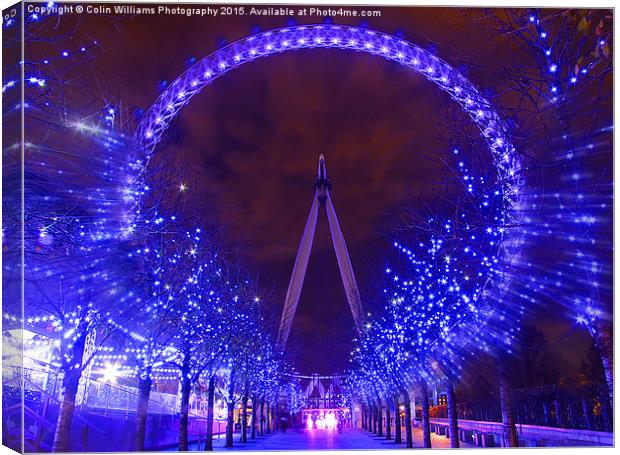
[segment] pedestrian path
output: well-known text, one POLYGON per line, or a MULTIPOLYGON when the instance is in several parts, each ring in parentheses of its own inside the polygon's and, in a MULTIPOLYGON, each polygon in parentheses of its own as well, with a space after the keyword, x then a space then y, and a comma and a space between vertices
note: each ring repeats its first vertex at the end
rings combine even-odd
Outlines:
MULTIPOLYGON (((240 451, 244 450, 259 451, 324 450, 348 450, 363 449, 380 450, 405 448, 405 443, 397 444, 392 440, 387 440, 383 437, 379 437, 364 430, 346 429, 340 432, 336 430, 314 430, 300 429, 279 432, 254 439, 249 439, 247 443, 243 444, 239 441, 239 434, 235 434, 233 448, 224 448, 224 438, 214 440, 214 450, 219 451, 240 451)), ((450 446, 450 440, 444 436, 437 435, 432 433, 431 437, 433 447, 445 448, 450 446)), ((422 447, 422 433, 420 429, 413 429, 414 447, 422 447)), ((204 442, 199 445, 195 444, 190 446, 190 450, 196 451, 204 449, 204 442)), ((467 443, 461 446, 470 447, 467 443)))

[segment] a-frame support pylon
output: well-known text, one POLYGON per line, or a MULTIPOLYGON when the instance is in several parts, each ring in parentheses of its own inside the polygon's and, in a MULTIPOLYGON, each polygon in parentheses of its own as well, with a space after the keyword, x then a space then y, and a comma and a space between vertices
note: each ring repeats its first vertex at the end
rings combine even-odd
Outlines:
POLYGON ((298 249, 291 277, 286 295, 278 333, 278 349, 284 350, 290 331, 301 293, 314 237, 320 207, 325 205, 332 240, 345 292, 358 334, 361 334, 363 314, 360 295, 345 241, 330 195, 331 185, 327 177, 324 155, 319 156, 318 175, 315 184, 315 194, 310 211, 298 249))

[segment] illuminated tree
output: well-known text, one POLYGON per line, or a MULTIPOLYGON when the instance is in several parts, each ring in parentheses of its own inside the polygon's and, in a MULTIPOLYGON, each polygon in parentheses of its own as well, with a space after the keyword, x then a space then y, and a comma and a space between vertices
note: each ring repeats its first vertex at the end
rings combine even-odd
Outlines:
POLYGON ((118 248, 120 222, 117 211, 123 204, 108 180, 114 173, 105 174, 103 170, 115 157, 116 151, 101 142, 101 135, 115 135, 109 130, 95 132, 77 131, 73 126, 54 124, 53 129, 57 132, 56 141, 47 140, 47 149, 32 144, 26 174, 26 199, 29 208, 24 223, 25 281, 25 319, 52 326, 52 333, 58 342, 57 360, 60 365, 62 399, 54 438, 53 451, 70 451, 69 440, 76 399, 83 372, 90 369, 100 346, 112 336, 120 336, 119 328, 124 327, 132 315, 121 313, 122 304, 119 299, 132 285, 129 262, 118 248), (73 157, 73 175, 51 157, 69 155, 71 147, 79 147, 99 153, 100 158, 91 164, 90 171, 79 176, 75 169, 81 169, 82 153, 73 157), (55 180, 59 172, 69 180, 60 186, 55 180), (47 163, 41 159, 41 154, 46 154, 47 163), (72 142, 64 143, 67 137, 72 137, 72 142))
POLYGON ((189 449, 188 435, 189 411, 189 401, 192 388, 203 374, 211 378, 217 371, 230 339, 231 332, 221 298, 221 278, 222 273, 217 260, 217 254, 212 245, 202 240, 202 229, 196 228, 185 233, 177 242, 179 251, 172 259, 177 266, 181 265, 184 273, 177 285, 179 290, 177 298, 172 303, 175 313, 174 330, 175 334, 172 343, 173 355, 165 361, 165 365, 173 365, 178 371, 181 388, 181 404, 179 434, 179 450, 185 451, 189 449))
POLYGON ((516 47, 528 53, 532 60, 529 65, 516 66, 510 74, 505 89, 519 98, 518 113, 523 120, 521 132, 528 142, 544 148, 541 164, 546 167, 544 176, 532 191, 534 196, 529 198, 532 209, 528 215, 532 220, 530 227, 523 230, 527 243, 543 249, 553 248, 553 263, 547 263, 545 257, 537 257, 535 274, 538 281, 555 289, 554 298, 579 325, 583 325, 591 336, 601 358, 610 401, 613 402, 613 379, 611 305, 611 236, 612 222, 611 127, 609 120, 612 109, 611 89, 613 68, 612 58, 613 20, 611 11, 580 9, 550 11, 530 9, 526 10, 500 10, 491 14, 498 32, 510 37, 516 47))

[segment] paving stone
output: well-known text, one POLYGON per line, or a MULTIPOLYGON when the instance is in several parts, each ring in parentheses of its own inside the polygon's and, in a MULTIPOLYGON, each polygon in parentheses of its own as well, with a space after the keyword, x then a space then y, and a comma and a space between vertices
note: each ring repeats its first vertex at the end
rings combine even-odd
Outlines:
MULTIPOLYGON (((246 450, 257 451, 327 450, 353 450, 357 449, 372 450, 405 449, 405 443, 395 444, 393 440, 386 440, 364 430, 346 429, 340 432, 336 430, 288 430, 284 432, 279 432, 249 441, 245 444, 238 442, 240 435, 235 433, 234 448, 224 448, 224 437, 214 440, 215 451, 242 451, 246 450)), ((431 436, 433 448, 450 448, 450 440, 444 436, 433 434, 431 436)), ((422 430, 414 429, 414 447, 422 447, 422 430)), ((190 450, 204 450, 204 441, 199 448, 197 443, 190 446, 190 450)), ((461 443, 461 447, 473 447, 473 445, 461 443)))

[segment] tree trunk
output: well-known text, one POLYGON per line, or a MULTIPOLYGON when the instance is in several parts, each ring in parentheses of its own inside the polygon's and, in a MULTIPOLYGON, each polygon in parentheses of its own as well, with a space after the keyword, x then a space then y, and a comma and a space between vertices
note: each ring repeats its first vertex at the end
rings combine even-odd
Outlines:
POLYGON ((269 434, 271 433, 271 415, 270 404, 268 401, 265 403, 266 415, 266 433, 269 434))
POLYGON ((402 433, 400 413, 400 405, 398 397, 395 397, 394 402, 394 411, 395 439, 395 443, 402 443, 402 433))
POLYGON ((593 428, 590 413, 590 407, 588 398, 584 395, 581 400, 582 406, 582 411, 584 418, 584 422, 587 430, 593 430, 593 428))
POLYGON ((560 398, 556 397, 554 399, 554 409, 556 424, 557 427, 562 427, 564 426, 562 416, 561 408, 560 404, 559 399, 560 398))
POLYGON ((500 365, 499 378, 500 400, 502 419, 502 429, 504 445, 508 447, 518 447, 518 435, 517 433, 511 396, 511 388, 509 384, 503 367, 500 365))
POLYGON ((607 356, 603 355, 602 357, 602 361, 605 379, 608 387, 609 396, 610 402, 613 402, 613 396, 614 392, 613 387, 613 372, 612 363, 607 356))
POLYGON ((549 416, 550 414, 549 405, 547 401, 544 401, 543 404, 543 410, 544 424, 545 426, 549 426, 550 424, 550 420, 549 416))
POLYGON ((258 404, 258 399, 256 395, 255 394, 252 398, 252 406, 251 427, 251 438, 255 440, 256 436, 257 424, 256 425, 257 420, 258 408, 257 410, 258 404))
POLYGON ((233 443, 234 421, 234 403, 228 401, 227 405, 228 409, 227 410, 227 416, 226 439, 226 447, 228 448, 233 447, 233 443))
POLYGON ((601 326, 598 331, 598 335, 594 335, 594 343, 601 357, 601 362, 603 366, 603 372, 607 386, 608 401, 604 407, 610 410, 613 410, 614 400, 614 382, 613 359, 613 343, 610 334, 613 328, 606 329, 601 326))
POLYGON ((265 400, 263 396, 260 401, 260 431, 259 435, 262 437, 264 434, 264 424, 265 420, 264 411, 265 400))
POLYGON ((377 421, 378 419, 378 430, 377 434, 380 438, 384 436, 383 429, 383 409, 382 402, 379 398, 377 404, 378 416, 377 421))
POLYGON ((228 395, 227 408, 227 416, 226 439, 226 447, 228 448, 233 447, 234 416, 234 370, 232 370, 230 380, 228 395))
POLYGON ((181 403, 179 427, 179 451, 188 451, 189 449, 188 433, 189 417, 189 401, 191 390, 191 380, 187 377, 188 373, 184 372, 183 375, 181 385, 181 403))
POLYGON ((424 448, 431 448, 430 420, 429 411, 430 409, 428 395, 428 388, 426 382, 422 379, 419 384, 421 390, 422 412, 422 420, 423 440, 423 444, 424 448))
POLYGON ((63 397, 60 406, 52 450, 54 452, 70 452, 70 441, 72 422, 74 414, 75 403, 81 371, 78 369, 73 369, 65 373, 62 384, 63 391, 62 393, 63 397))
POLYGON ((148 407, 152 385, 152 381, 150 375, 150 369, 146 375, 146 379, 140 379, 138 383, 138 394, 136 414, 135 451, 144 451, 145 447, 146 423, 147 425, 148 407))
POLYGON ((406 443, 406 448, 413 448, 413 438, 412 427, 411 404, 410 397, 408 391, 404 392, 405 416, 405 421, 406 443))
POLYGON ((361 429, 366 429, 366 417, 365 413, 366 413, 365 407, 363 403, 360 404, 361 416, 361 429))
POLYGON ((208 386, 207 421, 206 435, 205 446, 205 451, 213 451, 213 436, 214 414, 214 406, 215 386, 216 376, 214 373, 209 380, 208 386))
POLYGON ((612 335, 614 325, 602 322, 593 327, 589 327, 588 330, 592 337, 596 348, 600 356, 607 388, 609 409, 613 409, 614 382, 613 381, 613 342, 612 335))
POLYGON ((368 409, 369 409, 370 417, 370 430, 372 433, 376 433, 377 429, 376 424, 377 420, 375 416, 376 415, 375 410, 375 405, 371 404, 368 409))
POLYGON ((602 423, 604 431, 613 432, 613 408, 610 407, 610 403, 608 402, 606 392, 602 394, 604 396, 599 396, 598 399, 601 405, 601 411, 603 419, 602 423))
POLYGON ((83 322, 78 325, 76 331, 79 335, 76 340, 73 346, 71 360, 64 368, 64 375, 62 383, 62 400, 60 404, 57 422, 52 447, 52 452, 69 452, 72 423, 75 409, 75 402, 80 379, 82 372, 82 368, 85 345, 87 335, 88 323, 83 322))
POLYGON ((248 397, 247 392, 245 392, 242 399, 242 408, 241 431, 241 436, 240 441, 243 443, 247 443, 247 415, 248 397))
POLYGON ((373 404, 373 433, 376 434, 377 434, 378 430, 378 424, 377 426, 378 418, 378 409, 376 404, 373 404))
POLYGON ((459 440, 458 419, 456 404, 456 399, 454 387, 452 381, 447 381, 447 385, 446 389, 447 395, 447 407, 449 424, 450 438, 450 446, 453 448, 459 448, 460 444, 459 440))
POLYGON ((388 440, 392 439, 391 424, 390 402, 386 400, 386 439, 388 440))

